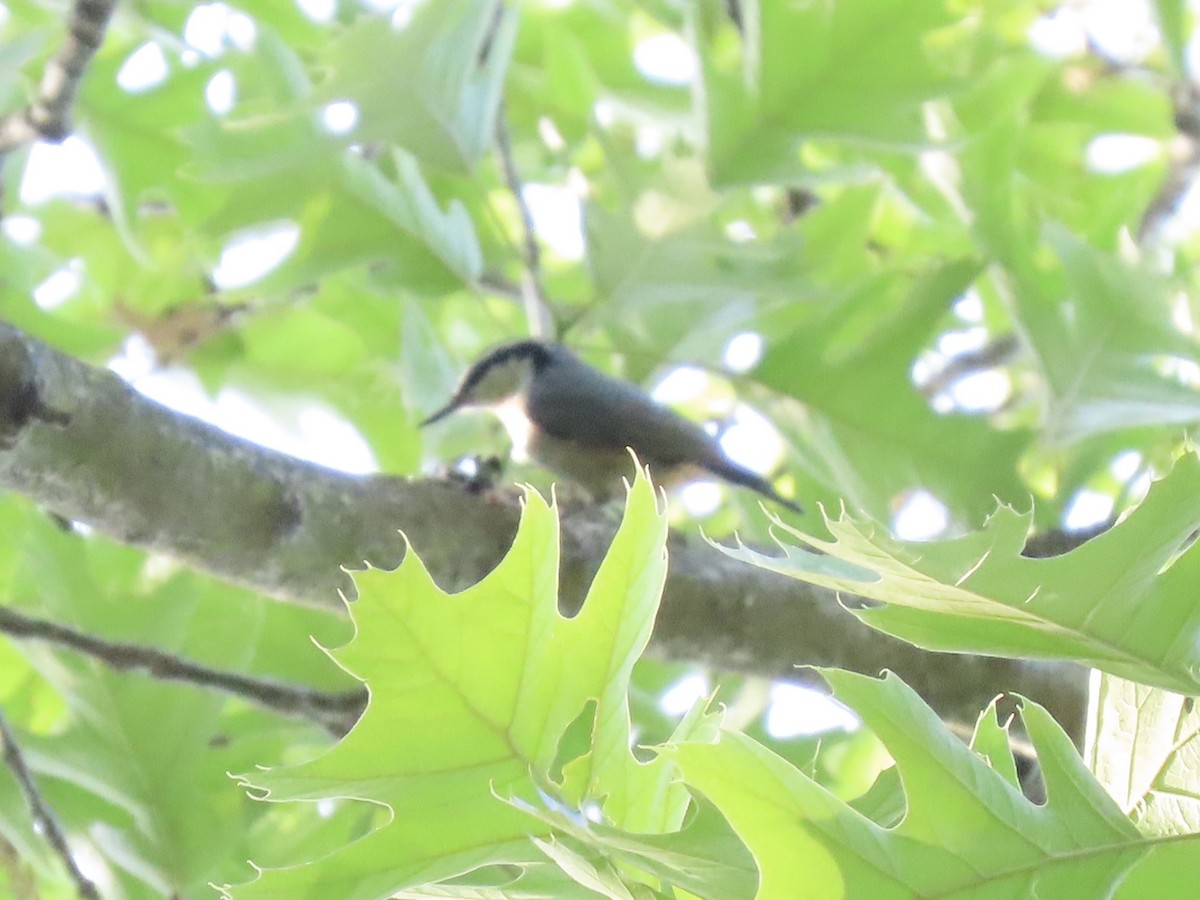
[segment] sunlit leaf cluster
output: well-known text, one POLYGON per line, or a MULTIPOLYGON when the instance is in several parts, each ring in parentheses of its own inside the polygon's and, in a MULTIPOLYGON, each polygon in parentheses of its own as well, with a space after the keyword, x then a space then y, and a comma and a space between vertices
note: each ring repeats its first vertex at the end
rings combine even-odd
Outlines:
MULTIPOLYGON (((496 423, 468 415, 423 432, 416 423, 444 403, 461 369, 490 345, 544 331, 606 371, 664 393, 811 511, 774 529, 754 496, 723 488, 710 509, 636 481, 622 528, 578 616, 558 611, 558 514, 545 471, 508 465, 500 485, 530 481, 520 539, 493 575, 461 593, 444 594, 414 553, 394 572, 362 570, 348 617, 270 600, 97 535, 14 496, 0 496, 0 604, 109 641, 151 646, 227 671, 331 691, 367 688, 367 711, 345 737, 215 692, 113 668, 44 642, 0 638, 0 701, 84 868, 109 897, 209 896, 372 897, 1186 896, 1198 857, 1196 547, 1200 470, 1191 447, 1200 406, 1196 311, 1194 12, 1178 0, 1101 13, 1106 4, 989 0, 798 2, 791 0, 245 0, 196 4, 123 2, 82 80, 68 142, 19 147, 0 166, 0 319, 179 405, 238 410, 248 432, 309 438, 322 462, 418 479, 508 447, 496 423), (660 599, 667 523, 694 537, 698 522, 732 557, 851 595, 846 614, 923 648, 1096 666, 1084 762, 1041 706, 1025 701, 1020 722, 1046 783, 1045 805, 1028 801, 994 709, 983 712, 968 748, 902 682, 827 671, 826 679, 864 728, 784 737, 764 682, 642 656, 660 599), (1116 524, 1096 540, 1050 560, 1025 557, 1029 535, 1116 524), (528 252, 525 213, 541 256, 528 252)), ((28 105, 64 36, 66 4, 0 0, 0 116, 28 105)), ((0 771, 0 893, 66 898, 73 890, 6 768, 0 771)))

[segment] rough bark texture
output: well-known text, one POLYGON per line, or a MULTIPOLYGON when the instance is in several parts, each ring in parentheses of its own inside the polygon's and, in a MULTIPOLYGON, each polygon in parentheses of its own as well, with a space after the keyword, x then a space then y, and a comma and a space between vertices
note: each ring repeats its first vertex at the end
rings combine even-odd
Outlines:
MULTIPOLYGON (((318 604, 338 604, 337 590, 351 591, 350 579, 339 567, 394 567, 404 554, 403 531, 443 587, 454 591, 479 579, 496 564, 510 545, 519 517, 518 502, 475 495, 454 483, 383 476, 350 476, 265 449, 141 397, 111 372, 83 364, 0 322, 0 488, 25 494, 56 514, 86 523, 113 539, 179 558, 201 569, 284 600, 318 604)), ((836 666, 874 675, 886 668, 896 672, 944 716, 970 722, 996 694, 1013 690, 1043 703, 1072 734, 1082 734, 1087 676, 1080 666, 924 652, 866 627, 840 606, 832 592, 753 568, 722 556, 698 538, 674 534, 670 540, 670 572, 651 650, 663 658, 698 661, 720 669, 812 682, 814 674, 797 666, 836 666)), ((579 603, 616 527, 610 517, 584 511, 564 516, 561 587, 564 605, 579 603)))

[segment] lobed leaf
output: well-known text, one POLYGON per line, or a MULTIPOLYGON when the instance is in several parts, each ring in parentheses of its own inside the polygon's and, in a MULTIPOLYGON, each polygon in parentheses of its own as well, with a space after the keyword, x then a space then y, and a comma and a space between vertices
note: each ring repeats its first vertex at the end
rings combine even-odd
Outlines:
POLYGON ((1179 460, 1171 474, 1154 485, 1141 505, 1113 528, 1065 555, 1037 560, 1021 556, 1032 516, 1002 506, 979 532, 951 539, 918 543, 895 540, 879 527, 844 516, 826 522, 834 540, 822 541, 781 522, 776 525, 814 550, 784 546, 783 557, 768 557, 743 545, 719 548, 728 555, 781 574, 877 600, 884 605, 851 610, 867 624, 928 649, 1047 659, 1069 658, 1129 678, 1184 693, 1200 690, 1200 603, 1194 590, 1200 551, 1191 541, 1200 519, 1195 498, 1200 494, 1200 459, 1190 453, 1179 460))
MULTIPOLYGON (((725 732, 715 744, 687 743, 663 751, 680 765, 686 782, 712 800, 747 844, 761 872, 757 897, 912 897, 1109 896, 1129 878, 1173 892, 1187 891, 1190 875, 1171 858, 1183 852, 1178 843, 1144 839, 1089 774, 1066 735, 1040 706, 1024 700, 1023 717, 1046 776, 1047 802, 1043 807, 1026 800, 1005 773, 996 770, 952 735, 915 693, 891 674, 879 679, 830 669, 823 672, 838 698, 853 708, 892 751, 907 800, 907 813, 894 829, 881 826, 840 801, 807 776, 743 735, 725 732)), ((1200 851, 1200 837, 1186 838, 1189 853, 1200 851)))
POLYGON ((330 656, 369 687, 370 703, 357 725, 334 749, 310 762, 243 777, 272 800, 356 799, 378 804, 383 812, 373 830, 358 841, 308 865, 269 870, 257 881, 230 891, 237 897, 379 897, 449 879, 500 862, 532 865, 543 860, 550 831, 522 808, 496 798, 531 795, 547 785, 563 735, 590 702, 596 706, 588 752, 565 767, 562 791, 575 809, 598 803, 613 824, 645 832, 678 829, 688 798, 666 761, 639 762, 632 754, 627 694, 632 667, 647 642, 665 577, 665 517, 643 472, 630 489, 625 518, 577 616, 567 619, 558 611, 558 528, 555 510, 529 491, 518 534, 505 560, 481 582, 454 596, 440 591, 414 552, 393 573, 372 569, 354 574, 359 598, 349 607, 357 629, 354 640, 330 656))

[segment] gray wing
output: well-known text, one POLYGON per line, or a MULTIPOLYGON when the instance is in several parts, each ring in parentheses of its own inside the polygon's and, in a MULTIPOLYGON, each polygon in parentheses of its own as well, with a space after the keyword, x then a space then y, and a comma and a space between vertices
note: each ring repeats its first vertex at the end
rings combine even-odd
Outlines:
POLYGON ((538 427, 554 437, 588 446, 618 450, 628 446, 634 450, 642 462, 662 466, 690 463, 707 468, 718 468, 724 459, 717 442, 701 428, 677 413, 654 402, 648 394, 636 386, 610 377, 572 356, 564 356, 550 364, 547 371, 533 381, 527 404, 528 414, 538 427))
POLYGON ((683 464, 695 465, 735 484, 745 486, 800 513, 802 507, 779 494, 767 479, 727 458, 714 438, 693 422, 659 404, 637 386, 610 377, 579 360, 563 348, 555 348, 558 354, 531 386, 526 412, 539 429, 561 440, 614 451, 631 446, 641 462, 659 470, 683 464))

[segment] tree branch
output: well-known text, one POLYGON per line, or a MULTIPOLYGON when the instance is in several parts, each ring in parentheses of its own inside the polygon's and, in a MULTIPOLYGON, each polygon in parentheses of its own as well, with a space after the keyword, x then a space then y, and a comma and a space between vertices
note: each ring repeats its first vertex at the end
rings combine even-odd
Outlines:
POLYGON ((344 735, 358 718, 366 702, 366 691, 332 693, 211 668, 160 650, 130 643, 107 641, 55 623, 26 616, 6 607, 0 607, 0 632, 15 637, 42 641, 66 648, 97 660, 111 668, 123 671, 143 671, 162 680, 189 684, 233 695, 279 713, 306 718, 319 724, 338 737, 344 735))
POLYGON ((35 830, 42 835, 66 868, 79 896, 88 900, 100 900, 98 889, 80 870, 70 850, 64 833, 52 809, 41 793, 28 767, 16 738, 5 716, 0 711, 0 744, 4 761, 12 773, 28 805, 35 830))
MULTIPOLYGON (((64 517, 86 522, 115 540, 174 556, 221 577, 286 600, 340 606, 337 590, 353 595, 352 582, 339 566, 361 567, 363 559, 390 569, 403 555, 402 529, 442 587, 455 591, 475 582, 494 567, 509 547, 519 519, 518 501, 479 496, 449 482, 339 473, 259 447, 141 397, 108 370, 90 367, 0 322, 0 357, 19 344, 24 363, 0 371, 0 398, 16 385, 33 385, 37 404, 67 417, 59 420, 0 421, 0 434, 9 434, 8 449, 0 445, 0 487, 23 493, 64 517)), ((811 683, 817 676, 797 665, 835 666, 872 674, 886 668, 895 671, 945 717, 970 722, 997 693, 1015 690, 1043 704, 1073 733, 1080 734, 1086 702, 1086 671, 1075 665, 924 652, 869 628, 843 609, 832 592, 738 563, 714 551, 696 536, 672 534, 669 543, 671 566, 650 651, 662 658, 698 662, 715 668, 811 683)), ((564 512, 560 586, 565 605, 579 605, 617 527, 599 510, 564 512)))
POLYGON ((1174 112, 1174 123, 1178 132, 1177 136, 1165 144, 1167 155, 1167 169, 1156 195, 1143 213, 1137 232, 1140 241, 1159 236, 1163 226, 1175 216, 1180 202, 1200 171, 1200 88, 1186 81, 1178 81, 1171 84, 1169 92, 1174 112))
POLYGON ((934 373, 923 383, 919 385, 922 394, 928 398, 933 398, 953 387, 956 383, 971 375, 1003 366, 1012 360, 1020 350, 1020 343, 1014 334, 1000 335, 979 348, 961 353, 947 359, 940 370, 934 373))
POLYGON ((20 146, 41 139, 60 142, 71 133, 71 111, 87 64, 103 39, 117 0, 74 0, 68 22, 68 33, 62 45, 46 67, 35 100, 26 108, 0 118, 0 156, 20 146))
POLYGON ((522 280, 523 293, 532 332, 537 337, 554 337, 552 330, 554 322, 546 293, 542 281, 541 252, 537 241, 535 223, 530 209, 524 197, 522 183, 514 161, 505 105, 501 102, 496 121, 496 145, 506 183, 514 199, 520 214, 525 262, 525 274, 522 280))
POLYGON ((477 281, 477 288, 508 299, 523 303, 525 298, 521 286, 513 282, 496 272, 484 271, 477 281))

